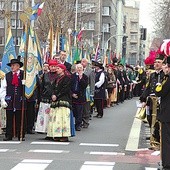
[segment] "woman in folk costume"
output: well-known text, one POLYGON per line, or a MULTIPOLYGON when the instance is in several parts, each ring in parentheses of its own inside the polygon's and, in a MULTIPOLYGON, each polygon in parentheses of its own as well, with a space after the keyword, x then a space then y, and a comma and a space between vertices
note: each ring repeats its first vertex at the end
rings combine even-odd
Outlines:
MULTIPOLYGON (((2 128, 5 128, 6 126, 6 115, 5 110, 1 105, 0 110, 0 134, 2 134, 2 128)), ((5 74, 0 70, 0 92, 1 96, 0 94, 0 99, 1 101, 3 90, 2 92, 3 89, 1 87, 1 81, 5 78, 5 74)))
POLYGON ((53 93, 52 98, 52 102, 50 111, 49 116, 49 122, 48 126, 47 135, 48 138, 52 138, 56 141, 61 141, 63 142, 68 141, 68 137, 72 136, 72 129, 73 125, 71 109, 71 81, 70 77, 65 74, 66 69, 65 65, 61 64, 58 64, 57 67, 57 71, 58 77, 56 81, 55 81, 53 93))
POLYGON ((108 92, 107 107, 110 107, 111 105, 112 100, 111 102, 111 96, 115 87, 116 87, 116 79, 115 75, 113 71, 114 67, 111 63, 110 65, 109 63, 107 71, 108 75, 107 73, 108 79, 107 88, 108 92))
POLYGON ((37 132, 46 133, 47 131, 48 122, 49 118, 49 114, 51 101, 51 98, 53 90, 53 84, 55 81, 57 77, 56 69, 57 67, 57 61, 55 60, 50 60, 49 63, 49 69, 50 71, 46 73, 44 73, 41 81, 40 90, 41 100, 38 113, 36 125, 35 130, 37 132))

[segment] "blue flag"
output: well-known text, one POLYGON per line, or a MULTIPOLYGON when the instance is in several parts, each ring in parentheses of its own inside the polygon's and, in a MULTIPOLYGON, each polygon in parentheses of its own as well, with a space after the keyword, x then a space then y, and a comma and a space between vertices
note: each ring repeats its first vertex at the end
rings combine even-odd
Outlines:
POLYGON ((8 35, 7 40, 6 42, 4 51, 2 59, 2 63, 1 70, 5 73, 7 73, 11 71, 11 69, 8 65, 7 67, 7 63, 10 63, 11 59, 17 58, 16 55, 14 44, 14 40, 12 36, 11 27, 9 27, 7 33, 8 31, 8 35))

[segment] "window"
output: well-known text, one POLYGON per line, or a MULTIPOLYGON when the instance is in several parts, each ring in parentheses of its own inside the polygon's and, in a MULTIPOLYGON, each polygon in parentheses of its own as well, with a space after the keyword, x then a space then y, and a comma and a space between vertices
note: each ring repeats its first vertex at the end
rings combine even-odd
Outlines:
POLYGON ((136 40, 137 41, 138 36, 136 35, 131 34, 131 40, 136 40))
POLYGON ((20 29, 24 28, 23 27, 23 24, 21 20, 18 20, 18 26, 16 26, 20 29))
POLYGON ((4 9, 4 2, 0 2, 0 10, 4 9))
POLYGON ((11 26, 13 29, 16 28, 16 19, 11 19, 11 26))
POLYGON ((18 7, 19 7, 19 11, 23 11, 23 6, 24 6, 23 2, 19 2, 18 7))
POLYGON ((137 49, 137 45, 132 45, 130 46, 131 50, 136 51, 137 49))
POLYGON ((4 19, 0 19, 0 28, 4 28, 4 19))
POLYGON ((11 4, 11 9, 12 11, 16 11, 17 9, 17 2, 14 2, 14 0, 11 4))
POLYGON ((131 29, 136 30, 138 27, 137 23, 131 23, 131 29))
POLYGON ((1 37, 0 35, 0 45, 4 45, 4 37, 1 37))
POLYGON ((14 37, 14 44, 18 46, 20 46, 21 42, 21 37, 17 37, 17 40, 16 37, 14 37))
POLYGON ((95 12, 95 4, 93 3, 82 3, 82 12, 88 12, 86 13, 90 12, 88 13, 95 12))
POLYGON ((110 32, 110 24, 108 22, 107 24, 103 23, 103 32, 110 32))
POLYGON ((84 26, 86 30, 94 30, 95 28, 95 21, 90 21, 86 23, 85 22, 84 26))
POLYGON ((102 15, 109 16, 110 16, 110 7, 103 7, 102 15))

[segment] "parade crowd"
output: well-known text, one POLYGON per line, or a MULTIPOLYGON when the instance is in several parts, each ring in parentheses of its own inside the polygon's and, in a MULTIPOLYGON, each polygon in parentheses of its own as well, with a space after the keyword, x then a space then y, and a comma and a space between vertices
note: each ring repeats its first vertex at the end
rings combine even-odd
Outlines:
POLYGON ((104 108, 110 108, 134 97, 140 97, 140 101, 142 104, 142 108, 145 108, 146 119, 144 123, 148 122, 151 130, 151 135, 150 139, 151 149, 157 150, 161 149, 163 165, 166 168, 170 168, 170 152, 166 151, 170 149, 170 119, 168 115, 169 109, 168 103, 170 99, 170 64, 169 57, 165 58, 165 56, 161 54, 157 54, 153 63, 145 62, 146 68, 138 66, 134 67, 122 63, 115 58, 113 58, 112 63, 104 66, 100 61, 93 60, 89 61, 85 58, 72 65, 66 61, 67 55, 65 51, 60 51, 60 53, 53 58, 43 64, 43 73, 41 76, 37 76, 35 89, 32 95, 29 99, 25 98, 23 94, 25 81, 24 78, 24 73, 22 69, 23 63, 18 59, 12 59, 7 65, 11 67, 11 72, 7 73, 5 77, 1 77, 0 97, 1 101, 1 128, 5 133, 4 141, 11 141, 15 136, 20 140, 25 140, 25 134, 44 133, 47 140, 60 141, 62 142, 69 141, 69 137, 75 136, 75 131, 81 131, 82 128, 89 128, 89 121, 93 115, 93 112, 96 112, 95 118, 104 118, 104 108))

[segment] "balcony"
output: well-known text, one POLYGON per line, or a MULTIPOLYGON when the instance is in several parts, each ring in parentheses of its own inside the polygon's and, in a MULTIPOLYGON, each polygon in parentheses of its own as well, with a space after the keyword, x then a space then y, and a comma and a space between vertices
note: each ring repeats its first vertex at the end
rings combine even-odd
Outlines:
POLYGON ((134 48, 135 49, 130 49, 130 51, 128 51, 132 54, 134 54, 138 53, 138 50, 134 48))
POLYGON ((138 29, 136 28, 131 28, 130 31, 130 33, 138 33, 138 29))
POLYGON ((138 40, 136 39, 130 39, 130 43, 136 44, 137 42, 138 44, 138 40))
POLYGON ((132 19, 134 18, 130 19, 130 21, 134 23, 138 23, 139 21, 139 19, 132 19))

